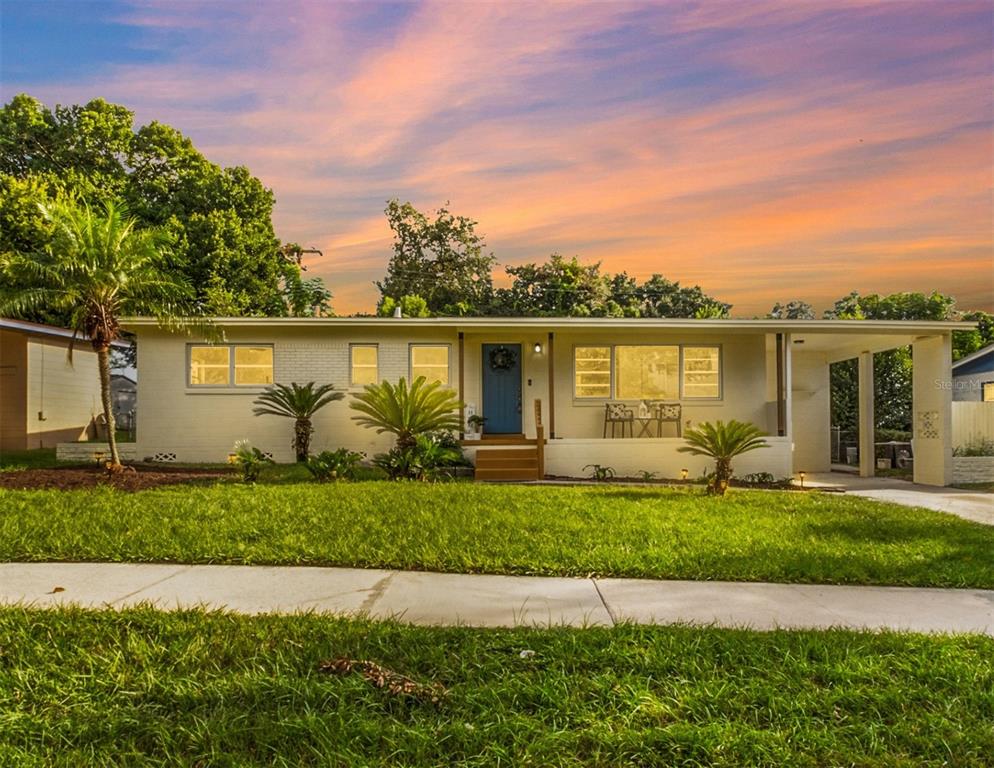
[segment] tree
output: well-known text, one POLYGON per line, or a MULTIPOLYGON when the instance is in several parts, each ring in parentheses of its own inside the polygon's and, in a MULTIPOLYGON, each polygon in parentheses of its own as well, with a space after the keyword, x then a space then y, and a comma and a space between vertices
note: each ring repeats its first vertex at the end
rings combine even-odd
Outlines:
POLYGON ((401 203, 395 199, 388 202, 385 213, 394 235, 393 252, 384 281, 375 283, 381 292, 381 304, 388 298, 398 299, 403 296, 419 296, 424 299, 431 314, 487 314, 493 299, 492 272, 496 262, 494 254, 484 252, 485 242, 475 229, 477 222, 463 216, 456 216, 444 207, 437 210, 433 219, 420 212, 409 202, 401 203))
POLYGON ((461 428, 458 412, 460 405, 456 395, 450 390, 442 388, 440 382, 427 383, 424 376, 417 378, 409 385, 403 376, 395 386, 388 381, 366 385, 363 392, 355 395, 349 407, 361 414, 351 418, 361 425, 381 433, 390 433, 396 436, 396 447, 402 450, 416 446, 416 437, 438 431, 455 431, 461 428))
POLYGON ((557 253, 553 253, 545 264, 531 263, 515 267, 507 267, 506 272, 512 279, 511 287, 500 292, 500 303, 504 314, 524 316, 610 316, 612 311, 609 281, 600 272, 600 263, 584 265, 575 257, 567 260, 557 253))
POLYGON ((112 469, 120 468, 110 387, 110 352, 112 344, 121 337, 120 318, 130 315, 154 316, 165 326, 183 325, 179 314, 191 290, 186 283, 163 269, 168 237, 158 228, 140 229, 125 205, 109 202, 96 212, 86 204, 70 200, 45 206, 41 211, 52 232, 43 249, 31 252, 9 252, 0 254, 0 273, 5 279, 0 295, 0 314, 11 313, 18 314, 41 309, 65 313, 73 330, 89 341, 97 355, 103 408, 108 434, 112 469))
POLYGON ((727 424, 720 420, 713 424, 704 421, 697 427, 686 432, 683 437, 689 445, 678 447, 679 452, 710 457, 716 461, 715 472, 708 483, 708 493, 715 495, 724 495, 732 475, 731 460, 737 456, 761 448, 769 447, 761 430, 753 424, 731 420, 727 424))
MULTIPOLYGON (((155 121, 136 130, 132 111, 98 98, 83 105, 49 107, 22 93, 0 109, 0 222, 0 251, 34 252, 44 247, 46 232, 37 225, 37 204, 50 202, 68 193, 97 207, 108 201, 124 200, 140 227, 161 227, 169 241, 168 259, 164 267, 168 273, 185 278, 194 288, 192 308, 204 315, 288 315, 301 307, 303 285, 299 258, 281 248, 272 228, 273 194, 244 167, 222 168, 208 161, 180 131, 155 121)), ((307 281, 307 300, 320 299, 314 279, 307 281)), ((49 315, 31 318, 51 322, 69 322, 49 315)))
POLYGON ((305 462, 308 458, 311 437, 314 431, 312 420, 316 412, 330 403, 344 398, 344 393, 336 390, 333 384, 326 384, 318 386, 313 381, 303 385, 292 383, 288 385, 277 383, 270 386, 254 401, 254 416, 273 415, 294 419, 294 434, 293 445, 297 462, 305 462))
POLYGON ((791 320, 811 320, 815 319, 815 313, 813 307, 807 302, 800 300, 792 300, 783 305, 779 302, 775 303, 768 316, 770 319, 791 320))
POLYGON ((976 330, 953 332, 953 359, 957 360, 982 348, 994 343, 994 315, 983 311, 969 311, 960 314, 960 320, 975 322, 979 325, 976 330))
POLYGON ((426 302, 422 297, 415 295, 405 295, 396 300, 392 297, 384 297, 380 303, 378 310, 379 316, 386 317, 392 317, 398 307, 400 308, 402 317, 422 318, 430 316, 426 302))
POLYGON ((658 274, 654 274, 637 289, 640 305, 639 316, 644 317, 714 319, 727 318, 732 305, 706 295, 699 286, 683 287, 677 282, 669 281, 658 274))

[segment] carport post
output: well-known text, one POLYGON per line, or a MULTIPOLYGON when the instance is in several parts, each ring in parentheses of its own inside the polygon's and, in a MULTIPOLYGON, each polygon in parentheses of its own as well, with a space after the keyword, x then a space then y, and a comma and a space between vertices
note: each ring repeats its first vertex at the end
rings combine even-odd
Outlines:
POLYGON ((859 476, 864 477, 873 477, 875 473, 875 434, 873 353, 869 351, 864 351, 859 354, 858 361, 858 434, 859 456, 859 476))
POLYGON ((942 335, 921 337, 914 341, 912 347, 913 379, 913 478, 915 483, 939 486, 952 484, 952 429, 951 334, 947 333, 942 335))

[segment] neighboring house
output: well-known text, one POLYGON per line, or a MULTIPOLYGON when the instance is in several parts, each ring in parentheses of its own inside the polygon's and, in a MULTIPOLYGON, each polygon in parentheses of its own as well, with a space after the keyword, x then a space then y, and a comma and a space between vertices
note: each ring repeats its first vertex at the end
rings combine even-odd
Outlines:
POLYGON ((0 318, 0 450, 11 451, 53 446, 59 442, 85 439, 94 415, 102 411, 96 356, 86 341, 77 339, 70 364, 67 352, 74 333, 66 329, 23 321, 0 318))
MULTIPOLYGON (((707 421, 736 419, 755 423, 768 432, 770 447, 736 459, 736 473, 768 472, 778 477, 830 469, 829 363, 856 357, 860 362, 863 475, 873 475, 872 353, 908 345, 914 347, 915 480, 942 486, 951 483, 951 387, 935 385, 950 378, 952 330, 966 325, 947 322, 627 319, 601 318, 222 318, 214 320, 227 342, 212 345, 160 329, 153 320, 135 319, 126 323, 142 349, 142 374, 137 385, 143 413, 137 432, 137 456, 161 460, 223 461, 237 439, 247 439, 280 461, 292 461, 292 427, 284 418, 252 416, 252 402, 269 382, 329 382, 353 394, 368 382, 423 376, 452 388, 466 405, 462 416, 477 413, 485 417, 486 440, 465 442, 466 454, 487 470, 516 457, 535 450, 539 419, 547 440, 537 461, 547 475, 586 476, 590 463, 611 466, 621 476, 652 470, 662 477, 702 474, 709 462, 677 451, 684 442, 677 431, 707 421), (625 437, 605 437, 605 413, 620 404, 636 416, 642 400, 665 403, 668 421, 623 423, 625 437)), ((391 439, 355 424, 347 401, 330 404, 315 417, 314 450, 344 446, 371 454, 389 448, 391 439)))
POLYGON ((111 389, 114 415, 116 424, 119 429, 131 429, 137 402, 137 380, 125 374, 111 374, 111 389))
POLYGON ((956 401, 971 401, 994 402, 994 343, 954 362, 952 366, 953 398, 956 401))

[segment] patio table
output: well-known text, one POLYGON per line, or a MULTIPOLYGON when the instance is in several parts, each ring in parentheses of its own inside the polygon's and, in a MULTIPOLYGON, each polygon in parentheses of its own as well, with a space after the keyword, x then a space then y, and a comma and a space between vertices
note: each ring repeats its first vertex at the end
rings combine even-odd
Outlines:
POLYGON ((661 435, 661 419, 657 416, 636 416, 635 420, 640 426, 638 437, 645 436, 650 437, 656 436, 657 437, 661 435), (656 424, 655 436, 649 431, 653 424, 656 424))

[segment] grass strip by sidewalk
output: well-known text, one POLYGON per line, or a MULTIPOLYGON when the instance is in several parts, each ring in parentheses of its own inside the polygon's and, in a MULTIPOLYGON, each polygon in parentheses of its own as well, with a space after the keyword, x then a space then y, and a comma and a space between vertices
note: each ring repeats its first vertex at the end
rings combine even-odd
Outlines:
POLYGON ((555 487, 367 482, 351 484, 327 484, 176 486, 128 494, 104 488, 75 491, 0 491, 0 561, 111 561, 333 565, 461 572, 788 582, 994 588, 994 529, 936 512, 880 503, 858 497, 796 492, 733 491, 724 499, 709 498, 696 489, 624 487, 555 487))
POLYGON ((632 627, 536 630, 433 629, 305 616, 253 618, 202 612, 160 613, 146 609, 113 612, 0 610, 0 763, 24 766, 132 765, 623 766, 987 765, 994 748, 994 642, 987 638, 829 632, 754 632, 674 627, 632 627), (321 660, 343 656, 371 661, 426 683, 439 682, 448 692, 440 706, 394 696, 356 675, 332 676, 317 671, 321 660))

